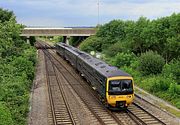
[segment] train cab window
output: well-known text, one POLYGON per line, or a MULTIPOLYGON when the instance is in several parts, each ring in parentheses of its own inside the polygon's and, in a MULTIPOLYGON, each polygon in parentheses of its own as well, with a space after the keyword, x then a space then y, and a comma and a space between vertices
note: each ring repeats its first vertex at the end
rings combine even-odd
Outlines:
POLYGON ((121 90, 120 87, 121 89, 120 82, 121 81, 115 80, 111 81, 109 83, 109 90, 116 91, 120 91, 121 90))
POLYGON ((133 92, 132 84, 132 80, 113 80, 109 81, 109 94, 113 94, 111 95, 116 94, 114 95, 121 94, 132 94, 133 92))
POLYGON ((129 80, 123 80, 122 85, 122 91, 125 90, 132 88, 131 87, 131 81, 129 80))

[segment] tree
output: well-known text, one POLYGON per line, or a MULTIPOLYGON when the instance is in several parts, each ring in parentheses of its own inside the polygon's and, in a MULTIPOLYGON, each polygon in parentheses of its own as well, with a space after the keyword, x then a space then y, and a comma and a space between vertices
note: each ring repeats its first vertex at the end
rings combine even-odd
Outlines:
POLYGON ((152 51, 147 51, 149 52, 144 53, 143 52, 139 58, 139 67, 140 69, 144 75, 157 74, 161 73, 163 67, 165 63, 165 61, 163 57, 156 53, 152 51))
POLYGON ((100 38, 96 36, 91 36, 89 37, 80 44, 82 45, 79 46, 82 51, 90 52, 91 51, 100 51, 98 52, 102 51, 102 47, 101 49, 102 43, 100 42, 102 42, 101 38, 100 38))
POLYGON ((114 44, 111 45, 106 49, 102 51, 109 57, 114 57, 116 54, 127 50, 124 46, 124 44, 120 41, 118 42, 117 42, 114 44))
POLYGON ((10 20, 3 23, 0 23, 0 55, 3 59, 4 58, 8 56, 16 55, 21 53, 21 51, 20 47, 23 46, 24 42, 20 36, 21 31, 22 27, 21 25, 15 23, 17 22, 13 19, 10 19, 10 20))
POLYGON ((125 31, 125 27, 126 25, 124 21, 120 20, 114 20, 108 23, 103 26, 101 26, 97 32, 97 37, 99 38, 103 38, 102 42, 101 40, 102 46, 102 50, 105 50, 106 49, 111 45, 117 42, 118 41, 123 40, 125 37, 126 36, 125 31))
POLYGON ((118 53, 112 60, 112 64, 120 68, 124 66, 130 66, 132 62, 133 62, 137 59, 136 58, 135 54, 131 53, 118 53))
POLYGON ((4 23, 2 22, 9 21, 11 18, 15 18, 14 13, 11 11, 5 10, 1 8, 0 9, 0 22, 4 23))
POLYGON ((22 125, 26 123, 26 118, 28 111, 29 89, 31 85, 33 79, 34 73, 34 67, 36 55, 36 51, 33 51, 32 47, 23 40, 20 36, 21 30, 22 32, 22 26, 18 24, 17 23, 15 18, 12 12, 6 10, 0 9, 0 125, 13 125, 13 124, 17 125, 22 125))
POLYGON ((70 45, 77 47, 78 47, 81 42, 87 38, 86 36, 74 36, 70 37, 70 45))
POLYGON ((165 64, 163 68, 162 75, 163 73, 164 77, 172 77, 179 85, 180 83, 180 59, 178 60, 179 59, 175 60, 172 60, 169 64, 165 64))
POLYGON ((144 40, 145 34, 143 34, 143 31, 147 29, 145 28, 149 25, 150 21, 144 17, 140 17, 133 27, 132 33, 129 35, 128 33, 127 35, 130 40, 131 44, 130 45, 131 49, 135 54, 142 53, 146 51, 147 51, 148 46, 145 42, 145 38, 144 40))

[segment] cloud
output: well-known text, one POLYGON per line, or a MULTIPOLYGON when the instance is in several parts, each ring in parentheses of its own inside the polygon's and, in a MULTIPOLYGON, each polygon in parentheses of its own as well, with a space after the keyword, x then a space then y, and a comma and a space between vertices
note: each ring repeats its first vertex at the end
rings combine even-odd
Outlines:
POLYGON ((129 19, 134 19, 135 16, 136 20, 138 18, 141 16, 144 16, 149 18, 152 19, 159 17, 166 16, 172 14, 174 12, 178 13, 180 10, 179 5, 180 7, 180 2, 166 2, 168 1, 160 2, 163 0, 161 0, 154 2, 142 2, 141 4, 137 3, 125 2, 121 2, 114 4, 109 4, 105 3, 101 5, 101 11, 100 11, 102 16, 112 16, 117 17, 129 16, 129 19))
POLYGON ((19 18, 17 19, 18 23, 23 24, 27 26, 49 26, 47 27, 55 26, 62 27, 66 24, 60 20, 47 18, 41 18, 35 17, 37 18, 19 18))
MULTIPOLYGON (((96 25, 98 18, 98 6, 97 4, 98 0, 43 0, 9 0, 5 1, 0 1, 0 5, 5 8, 7 8, 14 11, 17 17, 19 23, 23 23, 27 25, 47 25, 49 26, 54 25, 58 25, 58 26, 62 25, 66 26, 77 25, 96 25)), ((164 16, 170 15, 174 12, 180 12, 180 0, 170 0, 172 1, 166 0, 128 0, 124 1, 120 0, 100 0, 100 20, 102 24, 113 19, 131 19, 135 20, 142 16, 148 17, 148 18, 152 19, 164 16)))

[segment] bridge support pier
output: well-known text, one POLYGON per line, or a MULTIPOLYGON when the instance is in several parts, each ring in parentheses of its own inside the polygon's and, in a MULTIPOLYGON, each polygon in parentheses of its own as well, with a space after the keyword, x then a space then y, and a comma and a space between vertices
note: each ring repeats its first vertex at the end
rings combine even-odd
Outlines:
POLYGON ((63 43, 67 43, 65 44, 69 45, 69 41, 70 37, 68 36, 63 36, 63 43))
POLYGON ((27 44, 30 44, 30 36, 27 36, 26 39, 27 44))

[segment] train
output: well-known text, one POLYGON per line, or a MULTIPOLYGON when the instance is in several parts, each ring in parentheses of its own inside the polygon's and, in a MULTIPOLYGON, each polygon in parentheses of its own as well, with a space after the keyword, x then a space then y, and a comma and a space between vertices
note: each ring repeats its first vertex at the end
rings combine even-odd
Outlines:
POLYGON ((91 55, 76 48, 61 42, 55 45, 56 52, 63 58, 69 62, 90 84, 95 91, 97 91, 100 100, 106 107, 111 108, 123 108, 127 109, 128 106, 133 102, 134 96, 134 84, 133 77, 127 73, 121 70, 120 70, 116 67, 110 65, 99 59, 92 56, 91 55))

